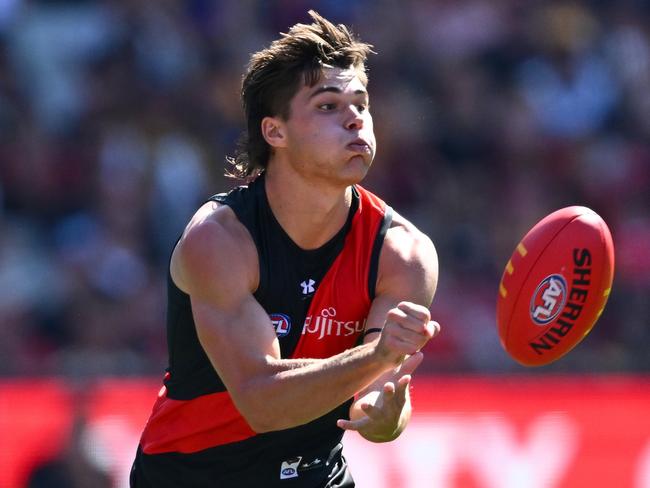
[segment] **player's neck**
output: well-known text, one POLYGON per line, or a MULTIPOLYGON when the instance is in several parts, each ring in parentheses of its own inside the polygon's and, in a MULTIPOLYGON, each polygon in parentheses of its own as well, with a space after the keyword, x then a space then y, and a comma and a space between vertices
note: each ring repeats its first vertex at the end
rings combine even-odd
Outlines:
POLYGON ((272 211, 279 223, 292 240, 300 247, 304 249, 316 249, 330 240, 344 225, 348 216, 352 197, 351 188, 330 186, 306 179, 294 172, 284 172, 275 168, 266 171, 265 180, 266 194, 272 211))

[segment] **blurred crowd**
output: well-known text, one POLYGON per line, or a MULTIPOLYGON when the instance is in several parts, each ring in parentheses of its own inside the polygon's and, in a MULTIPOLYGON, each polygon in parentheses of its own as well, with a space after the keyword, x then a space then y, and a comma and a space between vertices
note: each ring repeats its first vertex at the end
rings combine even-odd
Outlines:
POLYGON ((346 23, 377 51, 369 60, 370 91, 379 151, 366 185, 432 237, 440 256, 440 286, 432 308, 444 331, 429 347, 422 369, 434 374, 523 372, 500 348, 494 319, 500 273, 519 239, 541 217, 562 206, 581 204, 593 208, 610 224, 616 246, 616 274, 610 302, 593 332, 570 355, 542 372, 650 372, 650 5, 642 0, 543 1, 539 0, 85 0, 0 0, 0 376, 57 374, 80 379, 104 375, 160 375, 166 365, 165 283, 170 250, 193 210, 211 194, 228 190, 238 183, 224 176, 226 156, 232 155, 243 122, 237 90, 249 56, 314 9, 334 21, 346 23))

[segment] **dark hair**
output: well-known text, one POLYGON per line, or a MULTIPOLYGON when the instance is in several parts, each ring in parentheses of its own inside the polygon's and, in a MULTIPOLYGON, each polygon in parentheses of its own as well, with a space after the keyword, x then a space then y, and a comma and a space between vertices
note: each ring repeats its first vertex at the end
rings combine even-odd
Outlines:
POLYGON ((296 24, 268 47, 252 55, 242 82, 241 97, 247 123, 247 130, 243 132, 238 143, 234 158, 226 158, 230 166, 227 175, 245 179, 257 176, 266 167, 270 154, 270 149, 261 132, 261 121, 265 116, 280 116, 286 120, 289 116, 290 101, 300 87, 301 82, 311 87, 319 81, 324 65, 342 68, 355 67, 362 73, 362 80, 366 85, 365 63, 367 56, 371 51, 372 46, 356 39, 344 24, 334 25, 311 9, 309 14, 313 20, 312 24, 296 24))

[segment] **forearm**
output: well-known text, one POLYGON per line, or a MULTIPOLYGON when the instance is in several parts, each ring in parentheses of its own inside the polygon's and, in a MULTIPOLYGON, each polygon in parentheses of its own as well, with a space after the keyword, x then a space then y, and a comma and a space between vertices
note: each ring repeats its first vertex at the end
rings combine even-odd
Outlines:
POLYGON ((270 359, 265 373, 251 379, 245 386, 240 398, 244 401, 250 418, 256 424, 252 427, 258 431, 279 430, 304 424, 325 414, 355 395, 359 391, 365 388, 386 370, 391 368, 390 363, 378 360, 372 344, 366 344, 326 359, 300 359, 296 360, 270 359))

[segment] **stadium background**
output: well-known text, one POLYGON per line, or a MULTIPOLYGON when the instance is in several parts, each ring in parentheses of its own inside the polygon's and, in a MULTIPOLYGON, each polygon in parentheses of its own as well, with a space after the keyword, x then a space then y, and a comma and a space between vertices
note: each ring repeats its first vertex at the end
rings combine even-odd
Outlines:
POLYGON ((0 488, 122 486, 137 436, 156 394, 165 364, 165 269, 170 247, 194 208, 208 195, 231 188, 235 182, 223 177, 224 163, 242 126, 237 88, 248 56, 314 9, 334 21, 348 24, 379 53, 369 60, 371 100, 380 151, 366 184, 433 238, 441 260, 440 286, 431 311, 444 331, 430 346, 414 383, 416 418, 403 440, 391 445, 370 445, 349 439, 354 474, 368 486, 516 487, 650 486, 650 324, 650 5, 645 1, 439 0, 278 0, 274 1, 162 0, 0 0, 0 488), (521 368, 503 353, 496 334, 494 308, 501 269, 524 231, 550 211, 571 204, 589 205, 608 221, 616 246, 616 271, 612 296, 597 326, 579 347, 557 364, 534 370, 521 368))

